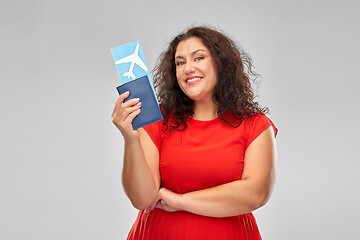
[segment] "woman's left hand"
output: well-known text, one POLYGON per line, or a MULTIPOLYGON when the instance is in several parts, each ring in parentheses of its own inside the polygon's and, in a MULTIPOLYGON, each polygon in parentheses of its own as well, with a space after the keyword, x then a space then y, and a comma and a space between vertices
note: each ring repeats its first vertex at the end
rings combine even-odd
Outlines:
POLYGON ((153 205, 151 206, 149 210, 153 210, 154 208, 158 208, 162 209, 167 212, 173 212, 180 211, 179 202, 181 201, 182 195, 180 194, 178 194, 166 188, 160 188, 157 198, 153 205))

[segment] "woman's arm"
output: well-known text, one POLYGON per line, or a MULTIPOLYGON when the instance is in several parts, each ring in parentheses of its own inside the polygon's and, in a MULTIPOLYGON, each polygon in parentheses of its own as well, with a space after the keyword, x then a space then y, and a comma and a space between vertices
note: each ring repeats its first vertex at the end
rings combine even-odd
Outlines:
POLYGON ((268 200, 272 191, 275 179, 275 174, 276 152, 273 127, 269 127, 258 136, 250 145, 245 152, 244 161, 244 167, 242 179, 207 189, 191 192, 181 195, 164 188, 160 189, 158 199, 163 201, 157 201, 156 207, 162 208, 166 211, 177 211, 181 210, 190 212, 201 215, 215 217, 225 217, 243 214, 250 212, 264 205, 268 200))
POLYGON ((132 120, 138 115, 141 104, 138 99, 133 99, 123 102, 130 93, 125 93, 121 95, 116 103, 112 116, 113 122, 121 132, 124 138, 125 145, 124 150, 124 159, 122 177, 123 186, 126 193, 133 205, 138 209, 144 209, 150 206, 156 199, 160 185, 159 160, 159 154, 157 148, 145 130, 141 128, 137 130, 133 130, 132 125, 132 120))

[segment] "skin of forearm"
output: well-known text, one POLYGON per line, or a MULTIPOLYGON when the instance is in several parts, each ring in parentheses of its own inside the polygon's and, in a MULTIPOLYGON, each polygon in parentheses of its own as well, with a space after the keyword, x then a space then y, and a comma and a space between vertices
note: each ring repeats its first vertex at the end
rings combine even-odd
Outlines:
POLYGON ((253 182, 245 179, 246 180, 239 180, 210 188, 187 193, 182 195, 178 201, 178 207, 182 210, 205 216, 214 217, 229 217, 244 214, 253 211, 266 203, 270 194, 270 190, 262 188, 262 189, 257 188, 253 182))
POLYGON ((156 185, 155 180, 147 163, 139 140, 135 141, 125 141, 124 162, 123 166, 122 179, 124 189, 126 194, 132 203, 134 207, 140 210, 144 209, 150 206, 154 201, 156 199, 159 188, 156 185))

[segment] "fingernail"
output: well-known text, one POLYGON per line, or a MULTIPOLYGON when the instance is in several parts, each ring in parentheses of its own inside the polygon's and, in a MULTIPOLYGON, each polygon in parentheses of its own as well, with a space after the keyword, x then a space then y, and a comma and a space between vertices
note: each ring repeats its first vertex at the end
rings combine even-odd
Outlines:
POLYGON ((141 106, 142 103, 140 102, 135 105, 137 106, 141 106))
POLYGON ((133 100, 137 101, 140 101, 140 98, 136 98, 133 100))
POLYGON ((128 91, 127 91, 122 94, 128 94, 130 92, 128 91))

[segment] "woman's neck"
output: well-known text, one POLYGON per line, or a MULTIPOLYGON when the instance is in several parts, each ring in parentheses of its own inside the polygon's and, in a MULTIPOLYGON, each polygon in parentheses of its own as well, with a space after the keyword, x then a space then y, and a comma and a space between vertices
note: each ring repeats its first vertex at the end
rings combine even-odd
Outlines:
POLYGON ((199 120, 206 121, 214 119, 218 117, 217 112, 218 108, 217 104, 212 101, 211 102, 207 102, 205 103, 201 102, 197 102, 195 103, 193 119, 199 120))

